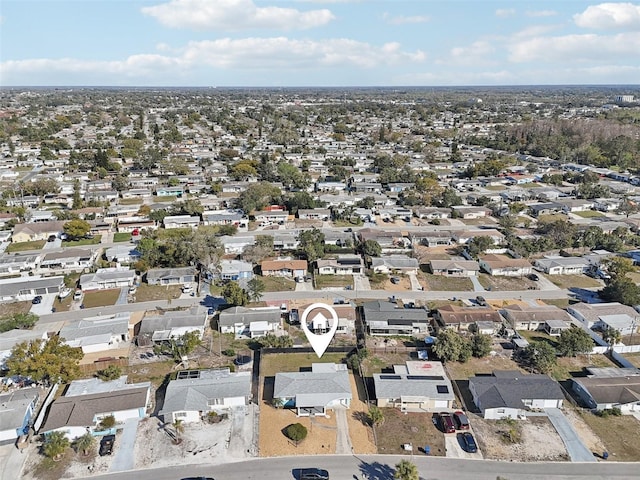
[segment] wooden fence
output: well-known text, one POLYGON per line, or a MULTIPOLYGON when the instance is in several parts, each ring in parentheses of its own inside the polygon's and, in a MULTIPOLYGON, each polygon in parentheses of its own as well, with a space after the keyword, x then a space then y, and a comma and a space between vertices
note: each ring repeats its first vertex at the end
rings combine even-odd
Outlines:
POLYGON ((112 365, 120 367, 127 367, 129 360, 126 358, 114 358, 112 359, 107 359, 99 361, 96 361, 90 364, 83 364, 79 365, 81 372, 84 374, 94 373, 100 370, 102 370, 112 365))

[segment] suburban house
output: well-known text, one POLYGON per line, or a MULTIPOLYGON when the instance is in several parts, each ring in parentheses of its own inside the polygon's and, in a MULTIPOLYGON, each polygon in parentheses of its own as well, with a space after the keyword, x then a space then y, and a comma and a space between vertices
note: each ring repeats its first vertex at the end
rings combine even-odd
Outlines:
POLYGON ((264 211, 254 212, 254 215, 256 222, 264 224, 276 223, 277 224, 283 224, 288 220, 289 216, 289 211, 270 211, 266 210, 264 211))
POLYGON ((491 212, 488 208, 484 207, 468 206, 461 206, 452 206, 452 216, 455 217, 465 219, 476 219, 483 218, 489 216, 491 212))
POLYGON ((166 311, 159 315, 155 315, 145 316, 140 323, 139 330, 137 334, 137 341, 138 345, 147 345, 178 338, 189 332, 198 332, 201 339, 207 324, 207 309, 201 306, 193 306, 188 310, 170 311, 166 311))
POLYGON ((429 263, 429 270, 435 275, 439 275, 461 277, 477 276, 480 268, 478 262, 472 260, 456 259, 457 260, 452 259, 448 260, 431 260, 429 263))
POLYGON ((420 207, 416 207, 413 212, 416 217, 422 219, 430 219, 428 220, 437 219, 445 219, 451 217, 451 210, 447 208, 431 207, 426 207, 422 206, 420 207))
POLYGON ((456 230, 452 232, 452 239, 459 244, 467 244, 475 238, 485 237, 490 239, 494 245, 500 245, 504 243, 505 237, 500 231, 493 229, 485 229, 483 230, 456 230))
POLYGON ((160 268, 150 269, 146 272, 145 277, 146 282, 150 285, 182 285, 196 282, 197 278, 197 271, 195 267, 178 267, 174 268, 160 268))
POLYGON ((411 231, 409 236, 413 245, 421 245, 431 247, 451 245, 453 243, 452 232, 445 230, 436 230, 432 231, 427 230, 423 231, 411 231))
POLYGON ((364 228, 359 230, 357 234, 361 242, 363 243, 368 240, 375 240, 381 247, 383 252, 391 252, 401 250, 409 250, 411 247, 411 241, 403 236, 401 232, 389 231, 378 229, 364 228))
POLYGON ((546 203, 542 203, 530 205, 528 206, 529 212, 533 217, 538 217, 541 215, 550 215, 562 212, 564 206, 558 203, 552 202, 548 202, 546 203))
POLYGON ((105 259, 110 262, 115 262, 119 264, 129 264, 134 263, 141 258, 141 254, 135 247, 128 245, 117 245, 106 249, 104 255, 105 259))
POLYGON ((182 198, 185 192, 184 187, 180 186, 158 186, 156 189, 156 197, 167 197, 174 196, 178 198, 182 198))
POLYGON ((12 350, 16 345, 23 342, 27 342, 29 343, 33 341, 40 340, 46 341, 48 339, 48 335, 46 331, 28 330, 15 329, 0 333, 0 370, 6 370, 6 360, 11 356, 12 350))
POLYGON ((48 221, 47 222, 27 223, 18 224, 14 227, 11 239, 12 243, 17 243, 30 241, 47 240, 52 235, 58 236, 59 234, 63 232, 64 221, 48 221))
POLYGON ((608 303, 597 303, 593 304, 581 303, 577 303, 567 307, 567 311, 580 322, 588 328, 599 329, 605 329, 609 327, 619 331, 623 336, 633 334, 640 323, 640 315, 631 307, 614 302, 608 303))
POLYGON ((549 256, 544 258, 535 260, 534 264, 537 269, 551 275, 565 275, 580 274, 584 273, 589 269, 590 263, 587 259, 580 257, 549 256))
POLYGON ((46 253, 43 257, 39 267, 40 271, 45 272, 61 271, 62 272, 79 272, 86 268, 91 268, 96 260, 98 253, 98 249, 69 248, 62 251, 56 252, 46 253))
POLYGON ((326 229, 321 231, 324 235, 325 241, 325 245, 333 245, 341 247, 352 246, 354 243, 353 233, 341 231, 338 232, 331 230, 326 229))
POLYGON ((349 408, 352 399, 351 384, 346 364, 322 363, 313 363, 311 371, 303 372, 286 372, 276 373, 274 385, 273 400, 279 402, 286 408, 295 408, 298 416, 326 416, 327 409, 340 408, 349 408))
POLYGON ((164 396, 164 401, 159 413, 164 419, 164 423, 172 423, 178 420, 185 422, 198 422, 210 412, 221 413, 234 407, 247 405, 251 395, 251 372, 245 372, 231 373, 229 368, 213 369, 179 371, 175 380, 169 381, 164 396))
POLYGON ((378 336, 401 335, 407 336, 420 335, 427 335, 429 331, 429 320, 428 313, 425 309, 419 308, 399 308, 396 303, 380 300, 363 303, 363 319, 369 334, 373 336, 378 336))
POLYGON ((229 280, 236 281, 242 279, 250 279, 253 275, 253 265, 252 263, 239 260, 234 260, 222 259, 219 263, 219 278, 222 280, 229 280))
POLYGON ((564 395, 559 384, 546 375, 538 374, 525 374, 516 370, 494 371, 491 376, 476 376, 469 378, 469 389, 472 395, 474 403, 481 412, 485 419, 499 419, 503 418, 522 419, 526 418, 526 413, 532 409, 561 408, 564 400, 564 395))
POLYGON ((325 209, 319 208, 317 209, 299 209, 297 213, 298 218, 300 219, 319 220, 326 221, 331 219, 331 213, 330 209, 325 209))
POLYGON ((453 408, 453 403, 455 399, 453 388, 441 362, 429 361, 407 361, 405 365, 393 365, 394 374, 384 373, 374 374, 373 378, 376 401, 378 407, 392 407, 399 408, 403 411, 439 411, 453 408))
POLYGON ((194 229, 198 227, 200 223, 200 216, 180 215, 175 215, 173 216, 167 216, 163 218, 163 224, 165 229, 190 228, 194 229))
POLYGON ((287 250, 292 250, 297 249, 300 243, 296 232, 282 231, 275 231, 273 235, 273 246, 274 250, 278 251, 287 250))
POLYGON ((470 331, 470 327, 481 333, 494 334, 498 332, 503 324, 503 320, 499 312, 490 307, 472 306, 474 307, 466 307, 450 304, 438 308, 434 314, 434 318, 440 328, 449 328, 458 331, 470 331))
POLYGON ((225 254, 241 254, 247 247, 255 245, 255 236, 220 236, 220 242, 224 250, 225 254))
POLYGON ((0 275, 15 275, 21 272, 34 270, 38 268, 42 259, 42 254, 22 254, 18 253, 10 254, 6 254, 6 253, 0 256, 0 275))
POLYGON ((63 395, 52 402, 50 406, 44 423, 37 433, 46 435, 55 431, 63 431, 69 440, 73 440, 89 432, 96 436, 108 434, 115 434, 116 428, 102 430, 99 423, 106 417, 113 416, 117 423, 123 423, 131 419, 140 419, 145 417, 151 400, 151 386, 150 382, 131 384, 126 383, 127 377, 123 376, 118 379, 106 382, 96 378, 72 381, 63 395))
POLYGON ((623 414, 629 414, 640 411, 640 370, 620 368, 587 369, 591 374, 586 377, 572 377, 572 389, 585 404, 589 408, 601 411, 614 408, 619 408, 623 414))
POLYGON ((129 287, 134 284, 136 277, 135 271, 127 268, 119 267, 99 268, 95 273, 81 274, 79 282, 80 288, 84 291, 111 289, 125 287, 129 287))
POLYGON ((23 280, 22 279, 10 278, 0 279, 0 302, 25 301, 31 300, 37 295, 55 294, 57 295, 64 286, 64 276, 58 276, 41 278, 37 276, 33 276, 23 280))
POLYGON ((337 258, 327 259, 320 259, 316 261, 316 266, 318 274, 325 275, 350 275, 359 274, 364 272, 364 263, 360 255, 350 254, 345 254, 343 255, 338 255, 337 258))
POLYGON ((306 260, 279 260, 264 260, 261 264, 261 271, 263 276, 299 277, 304 277, 307 273, 308 264, 306 260))
POLYGON ((28 434, 32 417, 33 417, 40 397, 41 390, 35 387, 17 389, 6 393, 0 394, 0 445, 2 445, 15 442, 20 436, 28 434))
POLYGON ((525 276, 532 273, 532 266, 529 261, 523 258, 517 259, 505 255, 495 254, 488 254, 479 258, 480 269, 488 273, 493 276, 525 276))
POLYGON ((245 230, 248 228, 248 219, 241 210, 209 210, 202 213, 202 217, 203 225, 235 225, 238 229, 245 230))
POLYGON ((106 352, 123 348, 128 348, 130 340, 129 333, 130 312, 123 312, 112 315, 87 318, 79 321, 66 323, 59 332, 59 336, 64 339, 64 343, 69 346, 81 348, 84 354, 99 352, 106 352))
POLYGON ((565 310, 553 305, 545 305, 541 304, 533 306, 523 303, 506 305, 500 309, 500 312, 514 330, 548 330, 549 326, 561 322, 568 327, 571 323, 571 317, 565 310))
POLYGON ((240 306, 236 306, 220 311, 218 318, 218 328, 221 333, 232 333, 237 337, 257 338, 270 333, 274 333, 282 329, 282 317, 280 309, 276 307, 270 307, 248 308, 240 306))
POLYGON ((411 273, 416 274, 419 268, 419 263, 417 259, 404 255, 396 254, 398 255, 391 255, 380 257, 373 257, 371 260, 371 267, 374 273, 403 273, 407 274, 411 273))

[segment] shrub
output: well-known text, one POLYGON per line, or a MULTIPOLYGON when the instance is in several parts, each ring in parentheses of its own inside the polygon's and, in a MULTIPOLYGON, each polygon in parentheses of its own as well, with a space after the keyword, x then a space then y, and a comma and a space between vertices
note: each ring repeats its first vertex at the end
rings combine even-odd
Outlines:
POLYGON ((223 356, 224 355, 230 357, 234 357, 236 354, 235 350, 231 348, 228 348, 222 351, 223 356))
POLYGON ((106 430, 113 428, 116 424, 115 416, 111 415, 102 419, 99 425, 100 428, 106 430))
POLYGON ((117 379, 123 374, 121 368, 115 365, 110 365, 106 368, 96 372, 96 376, 100 379, 104 381, 109 381, 117 379))
POLYGON ((296 424, 291 424, 285 428, 284 434, 291 440, 295 442, 296 446, 301 441, 305 439, 308 433, 307 428, 303 425, 299 423, 294 423, 296 424))
POLYGON ((66 450, 70 445, 70 441, 66 436, 64 432, 58 431, 54 431, 47 435, 45 441, 43 445, 43 451, 44 455, 55 460, 60 458, 66 450))

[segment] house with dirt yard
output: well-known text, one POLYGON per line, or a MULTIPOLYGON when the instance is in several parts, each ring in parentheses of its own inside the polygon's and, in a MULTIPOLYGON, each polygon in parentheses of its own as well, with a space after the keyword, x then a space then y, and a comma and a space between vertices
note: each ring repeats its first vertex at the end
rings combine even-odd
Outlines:
POLYGON ((219 313, 218 320, 218 328, 221 333, 233 333, 236 338, 258 338, 269 333, 275 333, 282 330, 282 313, 278 307, 268 307, 248 308, 240 306, 236 306, 224 310, 219 313))
POLYGON ((438 411, 453 408, 453 403, 455 399, 453 388, 441 362, 429 361, 408 361, 403 365, 393 365, 393 374, 381 373, 373 375, 376 403, 378 407, 394 407, 404 411, 438 411))
POLYGON ((144 418, 151 403, 151 382, 144 382, 132 384, 126 383, 127 377, 123 376, 116 380, 106 382, 96 378, 72 381, 65 391, 64 395, 54 400, 49 407, 44 423, 37 433, 46 435, 55 431, 63 431, 69 440, 73 440, 88 432, 96 436, 116 433, 116 427, 105 430, 100 426, 100 422, 107 417, 113 416, 117 423, 122 423, 129 419, 144 418))
POLYGON ((496 254, 488 254, 479 258, 480 269, 493 276, 507 276, 520 277, 528 275, 532 273, 533 268, 529 261, 523 258, 512 258, 506 255, 496 254))
POLYGON ((59 332, 59 336, 64 339, 64 344, 76 348, 81 348, 83 354, 102 352, 106 355, 111 351, 123 348, 128 348, 130 343, 129 331, 130 327, 129 323, 131 314, 128 311, 115 314, 89 318, 65 324, 59 332))
POLYGON ((273 399, 285 408, 296 409, 296 416, 326 416, 328 409, 341 408, 349 408, 353 397, 350 384, 349 373, 345 364, 323 363, 313 363, 311 371, 303 372, 285 372, 277 373, 275 377, 273 399))
POLYGON ((185 422, 197 422, 212 411, 218 414, 224 413, 233 407, 247 405, 251 395, 251 372, 242 372, 232 373, 228 367, 223 369, 191 370, 178 372, 176 379, 169 382, 166 388, 163 405, 159 413, 164 419, 165 423, 172 423, 178 420, 185 422))
POLYGON ((419 263, 417 259, 408 256, 408 255, 397 254, 395 255, 391 255, 379 257, 373 257, 371 260, 371 267, 374 273, 384 273, 386 274, 395 273, 416 274, 419 268, 419 263))
POLYGON ((439 275, 457 277, 464 277, 477 276, 479 272, 479 265, 476 261, 460 259, 452 259, 448 260, 429 260, 429 271, 435 275, 439 275))
POLYGON ((307 273, 308 264, 306 260, 283 260, 279 259, 277 260, 264 260, 261 264, 261 271, 263 276, 296 277, 304 277, 307 273))
POLYGON ((434 317, 437 328, 444 328, 453 329, 459 332, 469 331, 475 329, 483 333, 494 334, 498 332, 503 325, 503 319, 499 312, 490 307, 482 307, 478 306, 470 307, 466 307, 455 305, 446 305, 435 310, 434 317))
POLYGON ((363 304, 363 319, 369 335, 376 336, 403 335, 401 336, 425 335, 429 333, 430 321, 427 311, 423 308, 399 308, 396 303, 380 300, 374 300, 363 304))
POLYGON ((632 414, 640 411, 640 370, 627 368, 593 368, 588 370, 590 374, 586 377, 572 377, 572 389, 582 401, 586 407, 600 411, 616 408, 620 409, 623 414, 632 414))
POLYGON ((197 269, 194 267, 178 267, 176 268, 161 268, 151 269, 146 272, 145 277, 146 282, 150 285, 178 285, 192 283, 196 282, 197 278, 197 269))
POLYGON ((476 376, 469 378, 469 387, 474 403, 485 419, 492 419, 496 420, 501 418, 526 419, 527 412, 534 409, 555 408, 561 408, 564 400, 564 395, 559 384, 548 376, 540 374, 526 374, 516 370, 502 370, 500 371, 493 371, 492 375, 476 376))
POLYGON ((94 273, 81 274, 79 282, 80 287, 84 292, 88 291, 110 289, 126 287, 130 287, 134 284, 136 277, 136 272, 125 267, 101 268, 94 273))

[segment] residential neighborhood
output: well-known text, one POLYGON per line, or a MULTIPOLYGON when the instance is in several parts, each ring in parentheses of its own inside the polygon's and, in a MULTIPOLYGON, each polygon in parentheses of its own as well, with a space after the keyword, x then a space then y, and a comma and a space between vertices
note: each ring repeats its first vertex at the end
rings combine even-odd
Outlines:
POLYGON ((513 462, 640 462, 640 449, 634 439, 640 425, 640 156, 638 101, 620 103, 610 90, 596 89, 570 96, 550 88, 542 98, 527 89, 514 93, 488 89, 482 102, 469 102, 473 92, 443 91, 439 98, 419 89, 403 91, 265 90, 167 91, 0 89, 0 398, 0 441, 8 465, 19 465, 23 479, 72 478, 150 468, 302 455, 412 455, 513 462), (320 352, 313 338, 327 340, 320 352))

